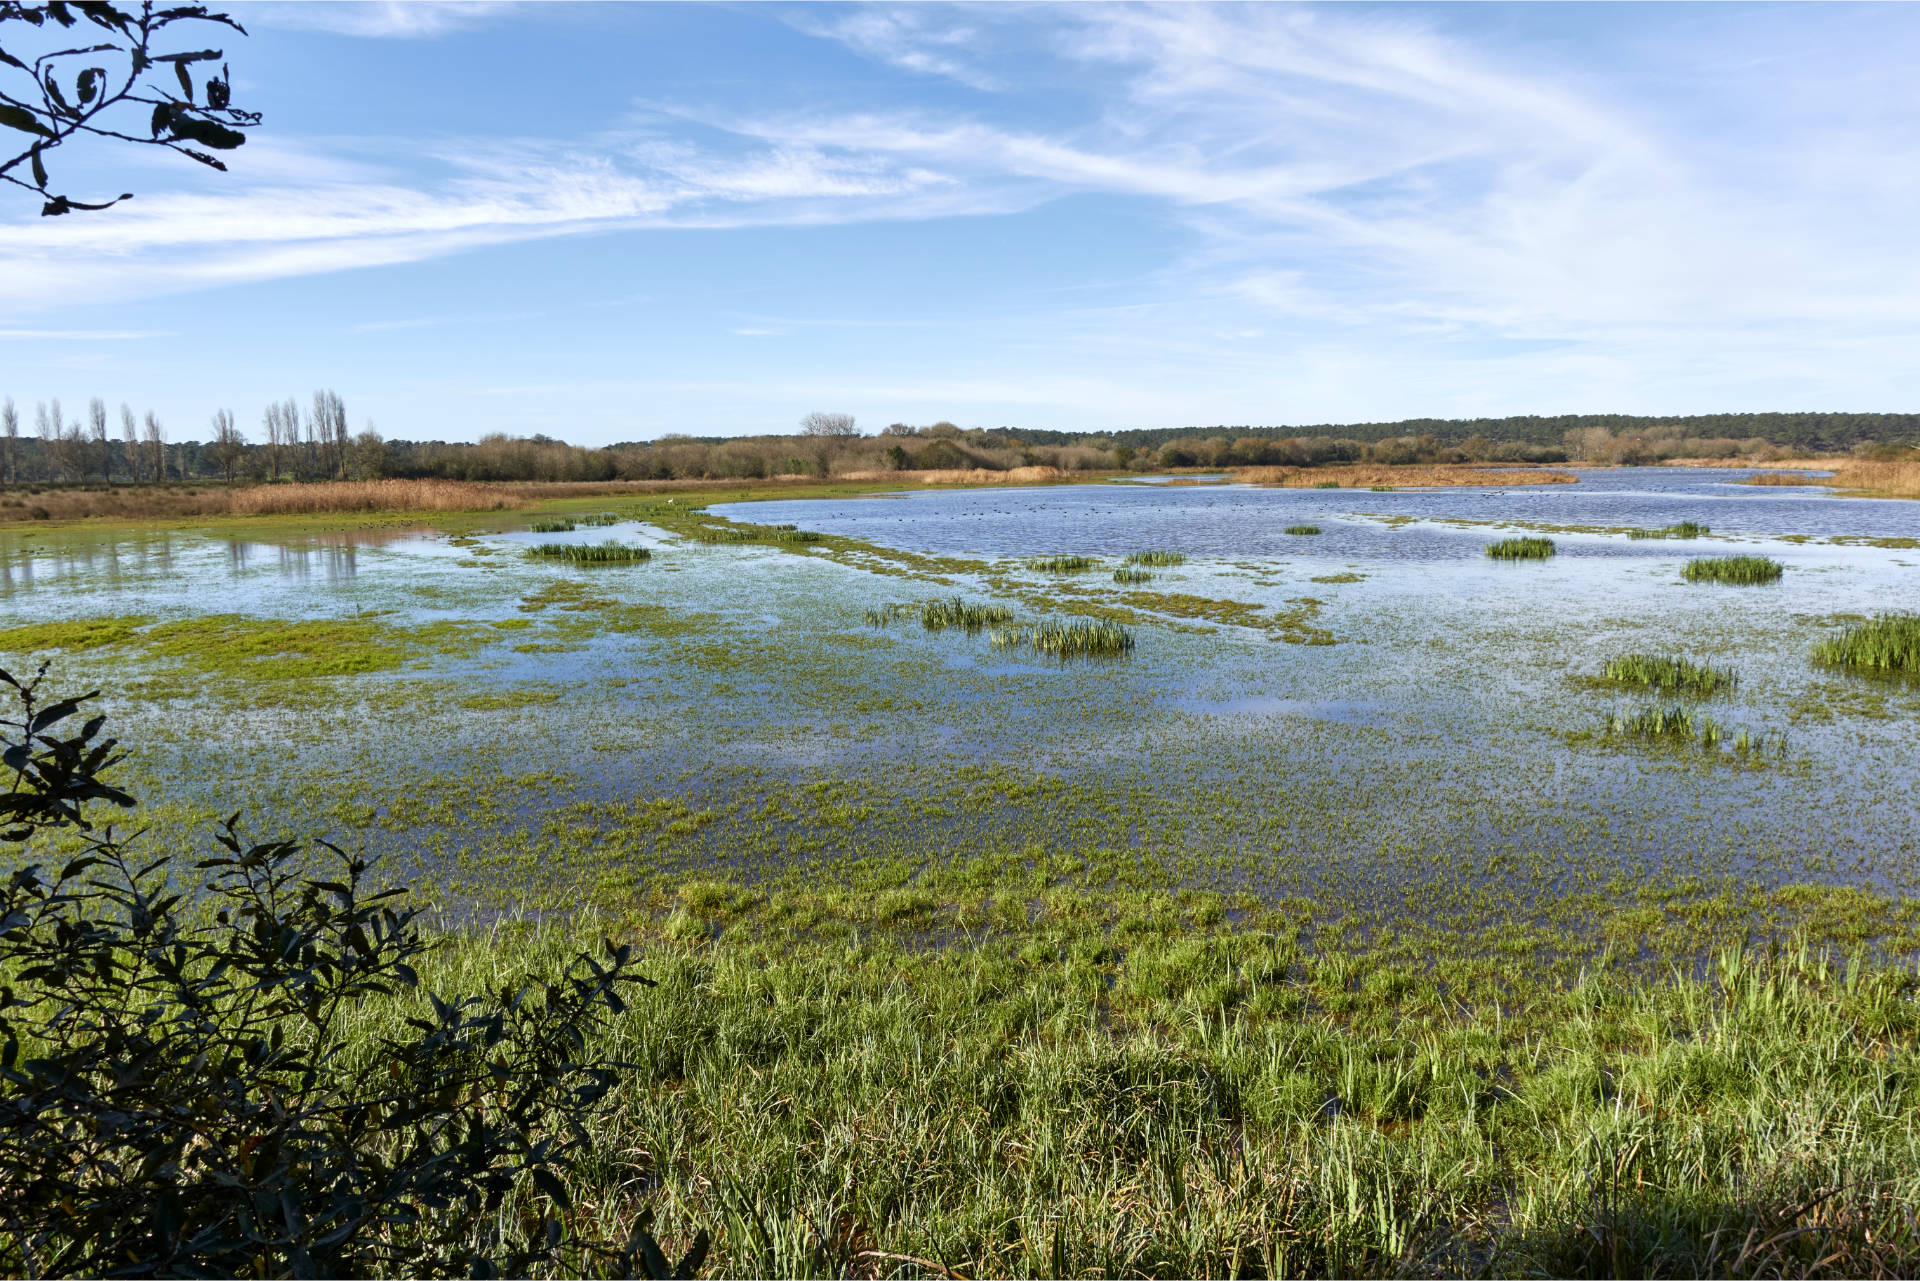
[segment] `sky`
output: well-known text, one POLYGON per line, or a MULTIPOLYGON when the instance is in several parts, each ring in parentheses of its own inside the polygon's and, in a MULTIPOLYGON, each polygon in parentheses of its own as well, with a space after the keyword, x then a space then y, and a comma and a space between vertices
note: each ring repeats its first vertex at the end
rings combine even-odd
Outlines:
POLYGON ((235 4, 250 34, 223 40, 237 101, 265 118, 224 175, 130 143, 69 150, 54 169, 76 195, 136 191, 114 210, 42 219, 28 193, 0 191, 0 395, 77 407, 93 396, 159 412, 174 439, 200 438, 220 407, 256 436, 264 404, 329 386, 343 395, 353 426, 416 441, 541 432, 580 443, 785 432, 813 409, 852 413, 867 432, 897 422, 1066 430, 1373 421, 1530 413, 1920 410, 1920 5, 869 5, 235 4))

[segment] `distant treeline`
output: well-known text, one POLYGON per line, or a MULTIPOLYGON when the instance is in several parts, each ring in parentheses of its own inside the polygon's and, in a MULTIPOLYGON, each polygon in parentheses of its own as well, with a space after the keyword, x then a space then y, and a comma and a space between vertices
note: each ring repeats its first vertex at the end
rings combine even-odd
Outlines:
POLYGON ((340 396, 322 390, 306 409, 291 400, 270 405, 252 440, 226 409, 214 414, 212 439, 169 442, 155 415, 121 407, 116 420, 97 399, 79 419, 65 419, 58 404, 36 406, 31 435, 10 400, 0 402, 0 481, 10 485, 226 480, 254 482, 396 478, 478 481, 747 480, 783 476, 1051 466, 1067 471, 1372 464, 1500 463, 1647 463, 1673 458, 1769 459, 1815 452, 1891 456, 1920 445, 1920 414, 1728 414, 1665 418, 1613 415, 1571 415, 1286 427, 1233 426, 1092 433, 893 424, 876 436, 860 435, 847 415, 812 414, 798 435, 732 437, 677 436, 588 449, 551 438, 490 434, 475 442, 387 440, 369 427, 353 435, 340 396))

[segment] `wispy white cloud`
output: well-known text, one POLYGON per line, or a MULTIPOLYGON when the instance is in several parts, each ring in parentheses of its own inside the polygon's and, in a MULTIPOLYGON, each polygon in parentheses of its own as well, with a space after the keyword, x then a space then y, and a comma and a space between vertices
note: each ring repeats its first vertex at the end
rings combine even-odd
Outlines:
POLYGON ((233 9, 243 23, 313 30, 367 38, 428 38, 507 16, 519 6, 507 0, 256 0, 233 9))
POLYGON ((911 72, 946 78, 985 92, 1002 88, 1001 79, 983 68, 976 48, 980 33, 974 24, 955 20, 955 10, 919 7, 861 6, 822 20, 803 10, 789 14, 789 20, 798 30, 837 41, 862 55, 911 72))

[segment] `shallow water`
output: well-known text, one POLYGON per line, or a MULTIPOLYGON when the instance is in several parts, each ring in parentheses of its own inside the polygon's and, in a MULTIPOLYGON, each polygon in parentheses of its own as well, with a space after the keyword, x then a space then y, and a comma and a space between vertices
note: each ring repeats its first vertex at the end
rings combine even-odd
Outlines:
POLYGON ((213 809, 243 801, 349 826, 465 895, 561 893, 706 864, 754 875, 798 860, 925 859, 964 849, 1136 847, 1173 882, 1224 883, 1434 912, 1473 896, 1478 910, 1526 913, 1548 896, 1660 883, 1855 884, 1910 892, 1915 883, 1916 691, 1817 670, 1808 651, 1843 618, 1920 604, 1920 551, 1857 541, 1920 538, 1920 504, 1839 498, 1822 489, 1740 487, 1728 471, 1583 471, 1578 485, 1391 493, 1120 484, 738 504, 719 513, 953 558, 904 578, 826 550, 690 544, 639 522, 535 536, 511 516, 470 540, 419 530, 275 542, 72 530, 0 531, 0 626, 119 615, 170 621, 222 614, 466 629, 379 672, 280 682, 122 647, 54 653, 57 676, 113 691, 116 726, 156 790, 213 809), (1786 743, 1758 763, 1595 741, 1603 717, 1654 701, 1583 684, 1611 654, 1666 650, 1735 668, 1741 685, 1709 708, 1720 721, 1786 743), (954 594, 1005 599, 1025 621, 1086 604, 1129 611, 1139 643, 1129 660, 1065 667, 961 633, 864 626, 867 607, 954 594), (1155 597, 1239 601, 1264 617, 1305 610, 1335 644, 1284 644, 1276 632, 1160 612, 1155 597), (1790 567, 1782 583, 1757 589, 1685 585, 1678 571, 1689 557, 1737 551, 1774 555, 1790 567), (528 560, 527 543, 612 539, 652 546, 652 563, 582 571, 528 560), (1481 548, 1514 528, 1550 528, 1561 553, 1545 563, 1492 563, 1481 548), (1191 557, 1139 589, 1110 582, 1120 554, 1154 547, 1191 557), (1056 579, 1020 570, 1015 558, 1068 551, 1106 558, 1098 572, 1056 579), (1713 526, 1701 541, 1631 541, 1619 530, 1693 520, 1713 526), (680 818, 636 819, 645 805, 680 818))

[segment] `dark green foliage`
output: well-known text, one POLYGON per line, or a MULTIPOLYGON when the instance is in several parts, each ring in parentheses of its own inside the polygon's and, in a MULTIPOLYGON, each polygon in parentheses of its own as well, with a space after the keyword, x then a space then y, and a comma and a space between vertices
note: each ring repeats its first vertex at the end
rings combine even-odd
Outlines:
POLYGON ((582 544, 548 543, 533 545, 528 551, 528 556, 584 565, 628 564, 649 561, 651 557, 650 549, 614 542, 590 545, 582 544))
POLYGON ((1769 558, 1749 555, 1736 556, 1695 559, 1687 563, 1682 572, 1683 579, 1690 583, 1717 583, 1729 585, 1761 585, 1776 582, 1782 577, 1784 565, 1769 558))
POLYGON ((1651 690, 1670 696, 1705 698, 1731 690, 1738 681, 1732 669, 1699 665, 1681 657, 1635 653, 1610 659, 1604 667, 1602 683, 1619 687, 1651 690))
POLYGON ((1502 560, 1544 560, 1556 554, 1556 548, 1551 539, 1540 537, 1518 537, 1505 539, 1487 546, 1484 553, 1490 558, 1502 560))
POLYGON ((1823 640, 1815 647, 1814 656, 1819 663, 1852 671, 1878 675, 1920 676, 1920 615, 1903 613, 1885 615, 1849 627, 1838 636, 1823 640))
POLYGON ((1287 535, 1306 536, 1318 535, 1323 532, 1318 526, 1307 524, 1299 524, 1286 527, 1283 531, 1287 535))
POLYGON ((1628 535, 1630 539, 1639 540, 1661 539, 1668 540, 1689 540, 1705 536, 1711 532, 1709 526, 1688 520, 1655 530, 1643 529, 1630 530, 1628 535))
MULTIPOLYGON (((77 855, 13 868, 0 895, 0 1159, 0 1271, 8 1275, 413 1276, 660 1273, 668 1270, 644 1229, 618 1250, 579 1236, 569 1186, 592 1151, 591 1130, 618 1072, 585 1049, 625 1007, 620 988, 638 982, 627 948, 606 944, 604 960, 582 953, 557 978, 524 977, 486 996, 446 999, 429 993, 401 1034, 382 1039, 371 1063, 352 1036, 358 1008, 404 997, 428 948, 401 890, 368 891, 366 862, 325 843, 247 842, 231 818, 214 835, 221 852, 195 864, 94 828, 84 809, 88 801, 132 802, 97 776, 118 760, 97 716, 64 741, 51 734, 85 699, 39 703, 38 685, 0 673, 19 703, 4 759, 13 776, 10 842, 29 843, 51 828, 78 845, 77 855)), ((697 1242, 683 1269, 698 1268, 705 1242, 697 1242)))

